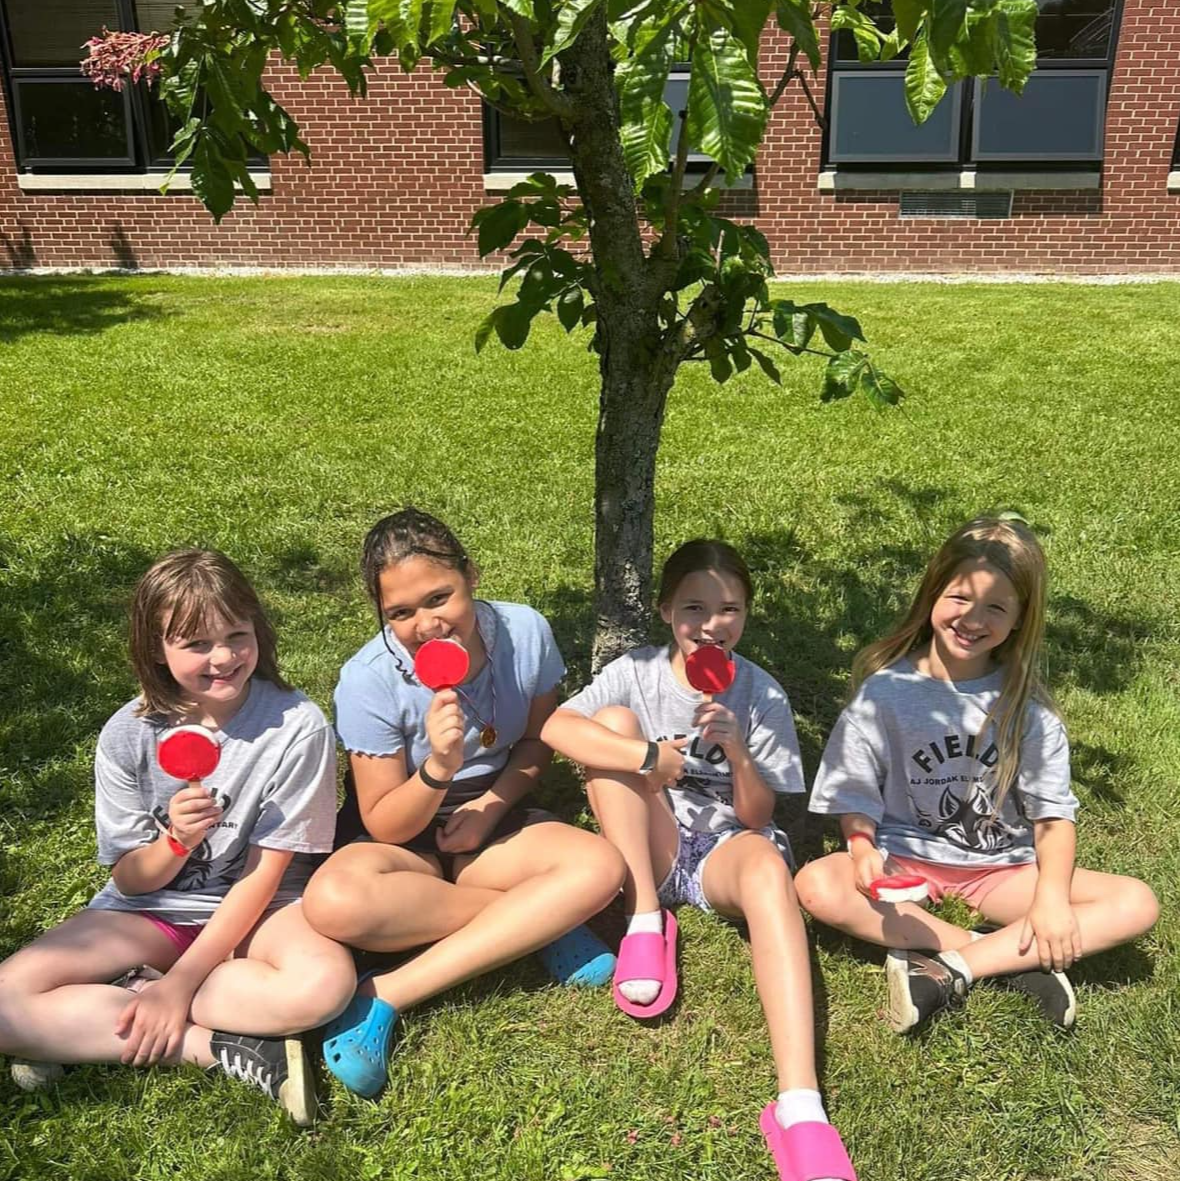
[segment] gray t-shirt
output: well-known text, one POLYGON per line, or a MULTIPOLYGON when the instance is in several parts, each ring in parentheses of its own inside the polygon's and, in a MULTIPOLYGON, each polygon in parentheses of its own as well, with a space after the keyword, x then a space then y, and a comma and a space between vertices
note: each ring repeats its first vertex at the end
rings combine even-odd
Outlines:
POLYGON ((1047 707, 1031 702, 1022 742, 1018 780, 992 821, 992 772, 999 757, 989 731, 982 733, 985 717, 1000 693, 1002 670, 972 681, 950 682, 924 675, 905 657, 868 678, 840 716, 827 742, 811 797, 810 811, 825 814, 864 813, 877 823, 878 844, 888 852, 961 867, 1023 864, 1035 860, 1032 820, 1055 818, 1074 820, 1079 802, 1071 791, 1068 742, 1062 721, 1047 707))
MULTIPOLYGON (((645 735, 653 742, 693 735, 693 740, 685 749, 684 773, 668 794, 679 824, 697 832, 722 832, 743 826, 734 809, 732 771, 720 745, 704 743, 692 725, 692 716, 703 699, 700 693, 682 686, 672 672, 669 646, 651 646, 634 650, 607 665, 589 685, 562 706, 589 718, 607 705, 627 706, 636 716, 645 735)), ((776 793, 800 793, 805 790, 792 711, 785 691, 770 675, 735 652, 735 679, 728 690, 716 698, 732 712, 745 732, 748 748, 764 783, 776 793)))
MULTIPOLYGON (((110 880, 88 904, 97 909, 144 911, 171 923, 205 923, 244 870, 249 845, 295 852, 268 910, 298 900, 318 860, 314 855, 331 852, 336 808, 335 743, 333 732, 319 708, 299 692, 283 690, 257 675, 250 682, 249 698, 221 731, 210 733, 222 746, 217 768, 202 783, 221 803, 223 816, 163 890, 125 896, 110 880)), ((136 717, 134 700, 119 710, 105 725, 98 740, 95 762, 98 861, 113 866, 125 853, 155 841, 168 823, 168 801, 186 785, 161 771, 156 760, 157 742, 172 724, 157 716, 136 717)))

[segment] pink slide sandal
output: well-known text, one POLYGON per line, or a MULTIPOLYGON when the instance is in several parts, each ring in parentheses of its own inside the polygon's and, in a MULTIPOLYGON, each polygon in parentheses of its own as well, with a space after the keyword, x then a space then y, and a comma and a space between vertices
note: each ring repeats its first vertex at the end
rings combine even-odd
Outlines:
POLYGON ((775 1117, 775 1103, 770 1103, 761 1113, 759 1124, 778 1170, 780 1181, 816 1181, 829 1178, 841 1181, 857 1181, 856 1175, 839 1134, 832 1125, 815 1121, 798 1123, 787 1129, 781 1128, 775 1117))
POLYGON ((663 913, 663 933, 637 933, 624 936, 620 944, 614 978, 613 994, 616 1005, 626 1014, 640 1019, 658 1016, 667 1010, 675 998, 677 991, 676 957, 678 928, 674 915, 666 909, 663 913), (661 982, 660 992, 651 1004, 641 1005, 627 999, 619 990, 619 983, 638 979, 657 980, 661 982))

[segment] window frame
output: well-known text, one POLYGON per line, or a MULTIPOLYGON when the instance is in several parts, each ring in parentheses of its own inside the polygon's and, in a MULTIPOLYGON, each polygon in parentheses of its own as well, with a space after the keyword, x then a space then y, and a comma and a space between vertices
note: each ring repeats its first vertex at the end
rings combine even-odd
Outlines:
MULTIPOLYGON (((152 104, 163 105, 149 94, 146 83, 129 84, 117 93, 123 105, 127 155, 121 158, 84 156, 30 156, 26 149, 20 90, 22 82, 93 84, 81 71, 82 50, 79 46, 79 66, 15 66, 15 54, 7 7, 14 0, 0 0, 0 67, 16 169, 19 174, 112 175, 164 174, 172 171, 173 162, 169 149, 173 135, 169 117, 165 112, 165 135, 162 143, 151 118, 152 104)), ((135 0, 112 0, 116 16, 116 31, 138 31, 135 0)), ((265 168, 267 160, 260 156, 250 162, 265 168)), ((94 34, 100 33, 102 17, 98 16, 94 34)), ((179 171, 191 171, 191 163, 185 163, 179 171)))
MULTIPOLYGON (((1034 69, 1041 74, 1059 73, 1074 74, 1104 71, 1105 77, 1099 109, 1099 152, 1094 156, 1012 153, 981 158, 976 154, 979 121, 976 116, 983 91, 980 79, 966 78, 948 89, 959 92, 959 156, 953 161, 931 161, 916 157, 897 157, 851 160, 833 157, 832 145, 836 124, 836 82, 838 74, 875 72, 905 74, 906 58, 866 63, 837 56, 841 30, 830 30, 824 111, 826 124, 821 143, 820 171, 839 169, 844 171, 928 173, 958 173, 964 170, 1010 172, 1031 168, 1035 163, 1037 172, 1064 172, 1101 168, 1106 115, 1124 10, 1124 0, 1112 0, 1112 18, 1105 58, 1037 58, 1034 69)), ((953 97, 950 93, 940 101, 946 102, 953 97)), ((989 85, 1000 85, 991 77, 989 85)))

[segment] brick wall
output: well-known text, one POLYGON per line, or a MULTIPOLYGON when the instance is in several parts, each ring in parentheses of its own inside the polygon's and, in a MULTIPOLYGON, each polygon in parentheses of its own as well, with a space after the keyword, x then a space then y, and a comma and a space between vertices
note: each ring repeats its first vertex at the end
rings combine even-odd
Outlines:
MULTIPOLYGON (((313 154, 310 167, 298 157, 271 160, 272 191, 262 193, 258 208, 242 199, 218 227, 190 194, 20 191, 0 92, 0 269, 36 266, 470 266, 481 265, 465 225, 476 207, 497 198, 484 194, 480 101, 467 90, 450 91, 426 69, 404 76, 392 62, 379 68, 366 99, 353 101, 342 83, 326 71, 305 82, 281 65, 271 72, 271 90, 300 123, 313 154)), ((1103 184, 1099 192, 1016 193, 1011 218, 995 221, 899 220, 897 192, 818 192, 820 134, 799 87, 791 88, 773 113, 756 169, 756 188, 731 199, 734 216, 753 217, 772 243, 776 267, 786 273, 1032 271, 1063 273, 1177 272, 1178 200, 1165 188, 1179 114, 1176 81, 1178 38, 1175 5, 1154 0, 1126 0, 1108 106, 1103 184)), ((771 41, 763 58, 768 80, 786 58, 782 41, 771 41)), ((824 96, 823 75, 813 89, 824 96)))

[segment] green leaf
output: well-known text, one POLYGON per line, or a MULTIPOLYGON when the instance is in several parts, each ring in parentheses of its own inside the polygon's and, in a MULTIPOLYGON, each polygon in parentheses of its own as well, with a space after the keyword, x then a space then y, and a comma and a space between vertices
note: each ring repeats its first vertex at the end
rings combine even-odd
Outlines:
POLYGON ((649 176, 661 173, 668 167, 673 116, 662 96, 674 58, 672 24, 666 26, 616 69, 616 82, 619 92, 622 149, 637 192, 649 176))
POLYGON ((499 0, 504 7, 519 15, 532 20, 535 14, 535 5, 534 0, 499 0))
POLYGON ((757 64, 762 34, 768 17, 777 0, 737 0, 730 10, 730 28, 746 49, 749 60, 757 64))
POLYGON ((453 27, 455 5, 454 0, 430 0, 428 19, 428 31, 425 45, 431 45, 449 34, 453 27))
POLYGON ((1036 62, 1036 49, 1034 39, 1034 29, 1038 13, 1036 0, 998 0, 996 7, 996 59, 998 79, 1003 87, 1020 94, 1036 62))
POLYGON ((904 79, 905 101, 912 120, 917 124, 923 123, 929 116, 942 97, 946 89, 946 81, 931 59, 925 31, 920 31, 912 46, 904 79))
POLYGON ((733 374, 733 367, 723 341, 718 336, 711 336, 704 341, 703 350, 709 362, 711 373, 715 381, 723 383, 733 374))
POLYGON ((478 229, 478 252, 481 258, 494 251, 507 247, 528 222, 528 213, 520 201, 508 200, 478 211, 472 220, 472 227, 478 229))
POLYGON ((904 396, 903 391, 893 380, 878 370, 868 359, 860 377, 860 387, 878 409, 883 409, 887 406, 897 405, 904 396))
POLYGON ((961 37, 963 31, 970 0, 931 0, 930 13, 928 24, 929 50, 936 60, 944 59, 952 45, 961 37))
POLYGON ((504 347, 514 350, 521 348, 527 339, 533 317, 539 309, 528 307, 518 302, 510 304, 498 306, 486 317, 477 330, 475 337, 475 347, 477 353, 481 351, 494 330, 504 347))
POLYGON ((691 143, 717 161, 732 183, 753 160, 763 134, 767 116, 767 98, 741 43, 725 29, 718 29, 694 45, 685 128, 691 143))
POLYGON ((855 391, 860 373, 869 361, 865 354, 855 350, 848 350, 839 353, 830 360, 825 371, 825 382, 821 397, 822 401, 827 402, 848 397, 855 391))
POLYGON ((797 308, 791 300, 776 300, 771 304, 773 328, 776 336, 788 347, 796 351, 807 347, 817 327, 816 319, 805 309, 797 308))
POLYGON ((563 0, 554 25, 551 38, 541 55, 539 65, 544 66, 557 54, 566 49, 577 37, 602 0, 563 0))
POLYGON ((580 324, 584 300, 581 288, 573 287, 568 289, 559 297, 556 308, 557 319, 568 334, 580 324))
POLYGON ((957 76, 990 76, 995 68, 997 16, 996 11, 984 13, 969 11, 966 23, 966 35, 952 47, 950 58, 957 76))
POLYGON ((782 378, 778 368, 765 353, 760 350, 748 345, 748 350, 760 367, 766 376, 778 385, 782 385, 782 378))
POLYGON ((811 0, 778 0, 776 8, 776 17, 779 27, 790 35, 806 56, 814 72, 820 69, 820 50, 817 32, 811 14, 811 0))
POLYGON ((218 153, 211 148, 210 137, 207 132, 199 140, 193 152, 190 179, 192 191, 213 216, 218 223, 234 203, 234 190, 231 174, 218 153))
POLYGON ((871 18, 853 6, 840 6, 835 9, 830 23, 834 30, 847 29, 853 34, 857 47, 859 60, 864 63, 870 63, 878 60, 884 37, 871 18))
POLYGON ((900 39, 909 42, 913 41, 923 16, 928 7, 929 0, 893 0, 893 10, 896 21, 896 28, 900 39))
POLYGON ((823 303, 805 304, 803 309, 814 317, 827 344, 837 352, 847 350, 854 339, 864 341, 864 337, 859 323, 855 318, 838 313, 823 303))

